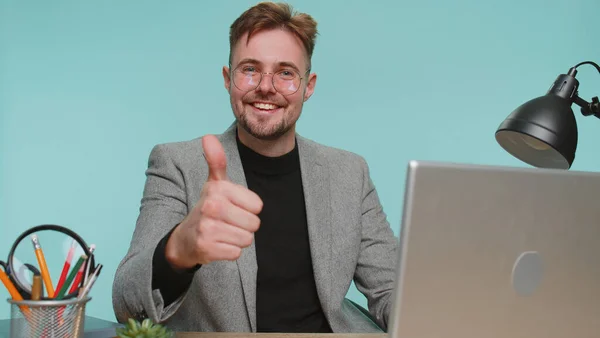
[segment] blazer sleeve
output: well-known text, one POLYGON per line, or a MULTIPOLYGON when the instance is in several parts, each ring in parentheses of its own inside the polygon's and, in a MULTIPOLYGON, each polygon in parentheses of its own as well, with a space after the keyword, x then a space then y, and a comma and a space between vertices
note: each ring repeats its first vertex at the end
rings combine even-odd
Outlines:
POLYGON ((396 273, 396 265, 398 257, 399 243, 398 239, 393 232, 381 205, 376 189, 370 175, 366 161, 362 158, 363 170, 363 182, 361 211, 362 231, 362 239, 354 279, 356 287, 367 298, 369 311, 375 319, 380 327, 386 330, 388 325, 392 302, 396 273))
POLYGON ((157 145, 152 150, 149 156, 146 178, 139 214, 128 251, 118 266, 116 271, 112 289, 113 308, 118 322, 125 322, 130 318, 142 319, 149 318, 157 323, 165 321, 178 309, 189 287, 185 291, 179 298, 165 308, 165 303, 160 291, 152 288, 152 272, 154 253, 163 238, 177 225, 184 219, 188 212, 188 206, 186 201, 185 182, 181 171, 174 162, 166 145, 157 145))

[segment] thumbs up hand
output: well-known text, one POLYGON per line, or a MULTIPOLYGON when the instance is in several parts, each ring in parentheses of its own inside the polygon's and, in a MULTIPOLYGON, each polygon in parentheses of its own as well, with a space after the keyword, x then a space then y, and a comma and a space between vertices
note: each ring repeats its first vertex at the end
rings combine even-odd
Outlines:
POLYGON ((262 209, 263 203, 259 196, 247 188, 233 183, 228 180, 226 170, 226 157, 222 146, 215 136, 209 135, 202 138, 203 149, 209 168, 208 178, 202 189, 199 201, 182 222, 173 232, 167 243, 165 254, 168 262, 176 269, 185 269, 193 267, 197 264, 204 264, 220 260, 235 260, 240 257, 242 248, 250 246, 254 238, 253 234, 258 230, 260 223, 258 215, 262 209))
POLYGON ((211 135, 208 135, 202 138, 203 149, 209 168, 208 180, 211 181, 227 180, 226 167, 226 157, 223 149, 220 143, 217 138, 211 135))

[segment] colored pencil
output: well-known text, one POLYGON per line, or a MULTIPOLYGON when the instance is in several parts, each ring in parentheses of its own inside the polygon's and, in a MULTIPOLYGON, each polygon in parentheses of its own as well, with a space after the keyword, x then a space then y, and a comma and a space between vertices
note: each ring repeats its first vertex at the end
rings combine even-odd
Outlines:
MULTIPOLYGON (((92 256, 91 256, 87 258, 86 263, 82 265, 75 278, 68 293, 69 294, 75 292, 82 282, 82 279, 87 279, 86 275, 87 276, 89 272, 90 267, 92 258, 92 256), (86 272, 84 276, 84 274, 84 270, 86 270, 86 272)), ((93 244, 92 244, 89 249, 91 254, 93 253, 95 249, 95 245, 93 244)))
POLYGON ((64 297, 67 290, 71 284, 77 273, 80 268, 87 257, 88 256, 84 254, 82 255, 81 255, 77 262, 74 266, 62 287, 54 298, 58 300, 62 299, 64 297))
POLYGON ((70 248, 67 254, 61 274, 58 282, 56 288, 56 290, 60 290, 62 287, 66 279, 68 271, 69 271, 71 264, 72 259, 75 251, 76 243, 78 243, 74 240, 73 240, 70 248))

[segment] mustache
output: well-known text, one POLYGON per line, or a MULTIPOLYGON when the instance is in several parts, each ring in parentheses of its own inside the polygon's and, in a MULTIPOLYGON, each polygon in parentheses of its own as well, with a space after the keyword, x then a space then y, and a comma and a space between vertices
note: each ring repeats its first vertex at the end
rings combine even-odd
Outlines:
POLYGON ((271 103, 278 106, 283 107, 287 106, 287 102, 284 100, 279 99, 277 96, 271 95, 250 95, 250 96, 243 98, 242 101, 243 103, 250 104, 257 101, 269 103, 271 103))

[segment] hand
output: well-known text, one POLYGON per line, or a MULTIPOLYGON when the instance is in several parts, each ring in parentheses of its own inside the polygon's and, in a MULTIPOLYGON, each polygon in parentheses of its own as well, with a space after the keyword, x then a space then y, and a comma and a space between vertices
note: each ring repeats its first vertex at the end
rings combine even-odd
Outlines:
POLYGON ((221 144, 213 135, 203 136, 202 143, 204 152, 209 168, 208 178, 203 187, 198 202, 182 222, 172 233, 167 243, 165 252, 167 260, 175 269, 185 269, 219 260, 235 260, 240 257, 242 249, 251 245, 254 239, 254 233, 259 229, 260 221, 258 215, 262 209, 263 203, 259 196, 250 190, 242 186, 234 184, 227 179, 225 154, 221 144))

